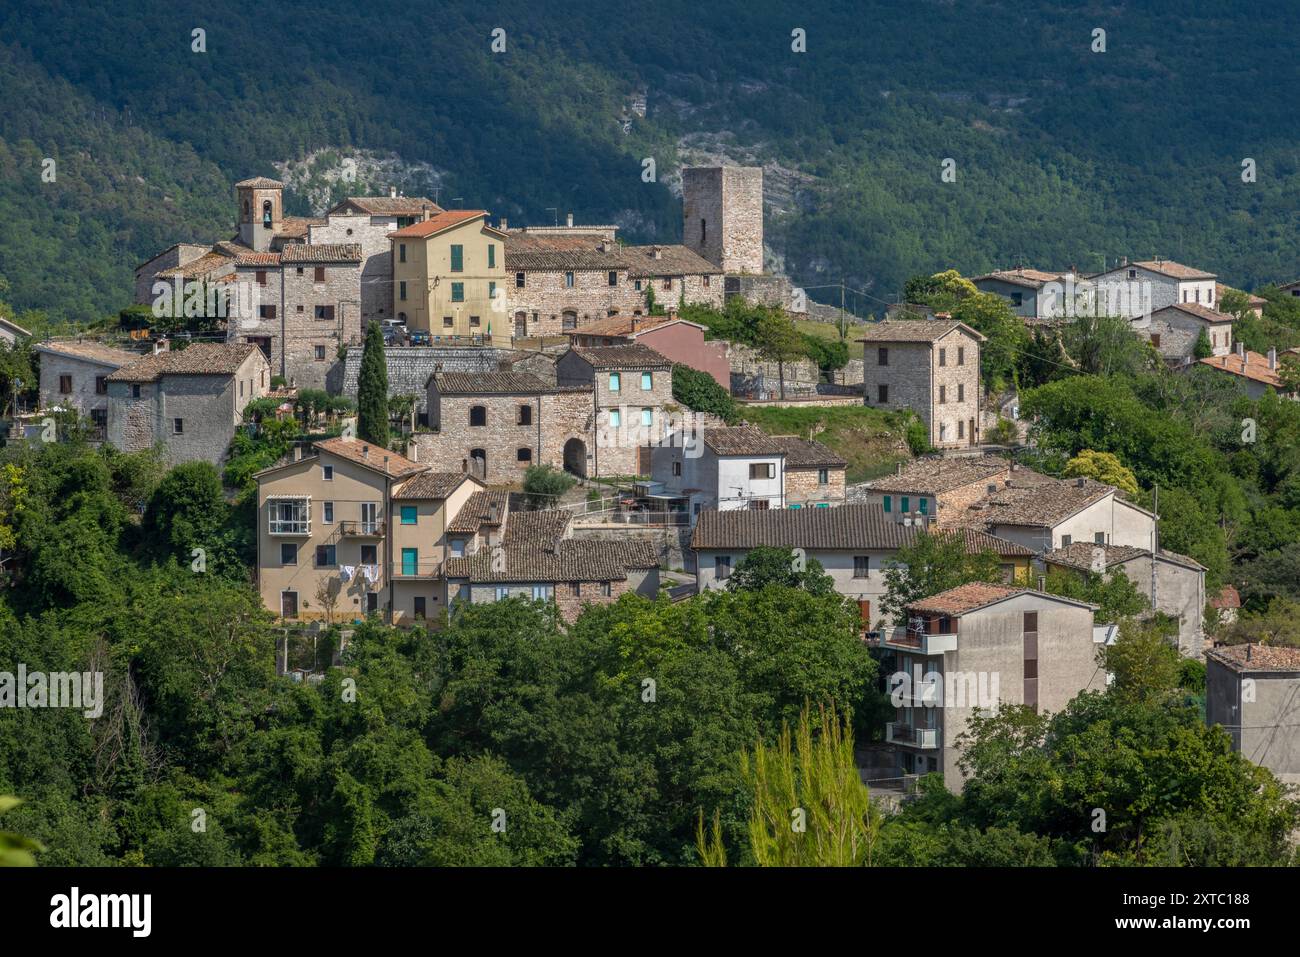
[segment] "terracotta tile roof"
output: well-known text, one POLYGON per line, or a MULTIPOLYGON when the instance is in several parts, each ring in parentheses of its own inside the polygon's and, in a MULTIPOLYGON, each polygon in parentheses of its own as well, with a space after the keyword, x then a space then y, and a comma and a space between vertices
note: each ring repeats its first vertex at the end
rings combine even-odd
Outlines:
POLYGON ((244 250, 235 255, 235 265, 242 267, 279 267, 281 260, 280 252, 244 250))
POLYGON ((201 279, 220 269, 229 268, 232 263, 231 256, 223 252, 214 249, 183 265, 160 270, 155 274, 155 278, 162 278, 201 279))
POLYGON ((1151 315, 1156 316, 1170 310, 1177 310, 1197 319, 1210 323, 1231 323, 1235 321, 1233 316, 1215 310, 1204 304, 1192 303, 1176 303, 1154 311, 1151 315))
POLYGON ((280 225, 280 229, 274 234, 278 238, 302 238, 308 235, 310 227, 314 225, 326 225, 328 221, 323 218, 311 217, 285 216, 280 225))
POLYGON ((52 340, 35 345, 37 351, 57 354, 119 368, 141 358, 141 354, 112 347, 102 343, 93 341, 64 341, 52 340))
POLYGON ((509 271, 528 271, 611 270, 622 271, 628 267, 618 244, 609 243, 594 235, 547 236, 509 233, 505 245, 505 268, 509 271))
POLYGON ((1215 369, 1254 381, 1260 382, 1278 389, 1282 388, 1282 382, 1276 370, 1269 368, 1268 357, 1247 349, 1244 359, 1235 353, 1224 356, 1208 357, 1198 361, 1215 369))
POLYGON ((462 224, 480 219, 486 219, 489 213, 485 210, 444 210, 427 219, 387 234, 391 238, 425 238, 462 224))
POLYGON ((908 610, 951 616, 959 616, 1019 594, 1042 594, 1029 589, 976 582, 959 586, 912 603, 908 606, 908 610))
POLYGON ((548 509, 535 511, 514 511, 509 514, 503 540, 505 546, 536 547, 554 550, 566 535, 572 515, 569 511, 561 509, 548 509))
POLYGON ((964 518, 983 526, 1010 525, 1050 527, 1115 492, 1114 488, 1091 479, 1058 480, 1019 468, 1009 485, 1005 481, 994 493, 985 495, 967 509, 964 518))
POLYGON ((569 350, 598 370, 650 370, 671 369, 672 362, 654 349, 639 343, 593 347, 583 347, 571 346, 569 350))
POLYGON ((360 212, 375 216, 397 216, 420 215, 426 206, 431 213, 441 213, 443 209, 427 197, 379 196, 376 197, 348 197, 329 210, 326 215, 342 213, 350 207, 360 212))
POLYGON ((1136 558, 1150 555, 1149 550, 1130 546, 1104 545, 1087 542, 1074 542, 1067 546, 1047 552, 1044 556, 1045 561, 1057 565, 1088 571, 1094 570, 1094 560, 1099 556, 1103 570, 1136 558))
POLYGON ((690 544, 691 549, 745 549, 763 546, 825 550, 894 550, 912 542, 916 529, 889 520, 878 505, 845 505, 830 508, 704 510, 699 514, 690 544))
POLYGON ((1300 672, 1300 648, 1249 643, 1248 644, 1216 647, 1207 653, 1207 657, 1215 660, 1239 673, 1258 672, 1300 672))
POLYGON ((240 181, 235 184, 235 188, 254 188, 258 189, 273 188, 283 189, 284 185, 282 182, 262 176, 258 176, 240 181))
POLYGON ((784 455, 783 447, 772 437, 751 424, 726 428, 706 428, 702 430, 703 439, 706 446, 717 455, 784 455))
POLYGON ((447 578, 467 580, 472 583, 552 583, 578 581, 603 581, 626 580, 629 569, 646 569, 659 567, 655 546, 649 541, 610 541, 565 539, 552 550, 536 545, 503 545, 501 551, 505 563, 494 561, 492 550, 484 549, 473 556, 448 559, 445 568, 447 578))
POLYGON ((440 472, 428 471, 419 473, 406 481, 393 493, 393 499, 417 499, 421 500, 444 499, 450 495, 465 481, 475 481, 464 472, 440 472))
POLYGON ((1060 279, 1064 272, 1053 272, 1024 268, 1023 269, 1005 270, 996 271, 972 278, 972 282, 977 282, 981 280, 997 279, 1010 283, 1036 289, 1040 288, 1047 283, 1060 279))
POLYGON ((435 387, 441 395, 455 395, 528 394, 591 391, 593 387, 590 383, 579 385, 559 386, 531 372, 509 372, 475 373, 449 372, 433 374, 435 387))
POLYGON ((295 244, 286 245, 281 251, 281 261, 286 264, 299 263, 354 262, 360 262, 363 257, 361 243, 347 243, 345 244, 317 244, 313 245, 295 244))
POLYGON ((794 436, 772 436, 773 441, 785 452, 785 469, 847 468, 847 461, 819 442, 794 436))
POLYGON ((447 526, 446 532, 472 534, 477 533, 483 526, 499 527, 502 519, 508 512, 509 492, 483 490, 474 493, 466 502, 455 517, 447 526))
POLYGON ((629 275, 635 277, 721 274, 721 268, 714 265, 684 245, 621 246, 621 256, 628 269, 629 275), (656 248, 660 256, 655 257, 656 248))
POLYGON ((248 357, 259 350, 257 346, 249 343, 220 344, 214 343, 196 343, 184 349, 165 351, 142 356, 107 376, 109 382, 153 382, 166 375, 233 375, 248 357))
POLYGON ((1210 598, 1208 604, 1217 609, 1237 609, 1241 607, 1241 601, 1240 594, 1234 586, 1230 585, 1225 585, 1217 596, 1210 598))
POLYGON ((956 320, 936 318, 932 320, 884 320, 868 325, 859 341, 873 343, 904 342, 934 342, 956 329, 962 329, 982 343, 986 339, 980 333, 956 320))
POLYGON ((937 538, 960 538, 967 553, 972 554, 990 551, 1002 558, 1030 557, 1036 554, 1033 550, 1019 543, 998 537, 977 529, 966 527, 932 527, 926 530, 937 538))
POLYGON ((1011 474, 1008 460, 989 456, 965 458, 950 458, 939 456, 930 456, 911 460, 898 473, 865 483, 866 488, 879 492, 934 495, 971 485, 1001 484, 1003 478, 1011 474))
MULTIPOLYGON (((1137 261, 1129 263, 1128 267, 1137 266, 1180 280, 1198 280, 1215 279, 1217 275, 1168 260, 1155 260, 1151 261, 1137 261)), ((1121 265, 1120 269, 1127 268, 1121 265)))
POLYGON ((428 468, 397 453, 361 440, 337 437, 314 442, 315 448, 319 451, 327 452, 395 478, 407 477, 428 468))

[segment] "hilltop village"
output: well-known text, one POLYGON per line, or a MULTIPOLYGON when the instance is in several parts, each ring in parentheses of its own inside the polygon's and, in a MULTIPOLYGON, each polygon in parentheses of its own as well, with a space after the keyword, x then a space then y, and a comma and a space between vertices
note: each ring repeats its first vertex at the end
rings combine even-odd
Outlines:
MULTIPOLYGON (((351 196, 314 218, 284 214, 284 184, 262 176, 233 184, 234 232, 211 242, 180 241, 137 266, 133 301, 118 328, 36 342, 15 322, 0 321, 0 339, 30 346, 40 370, 34 403, 10 416, 9 442, 50 442, 68 434, 127 453, 155 449, 169 465, 206 461, 223 474, 229 497, 253 509, 256 549, 252 578, 266 610, 289 630, 376 617, 398 627, 437 627, 457 606, 518 598, 550 604, 566 624, 629 593, 672 601, 726 588, 776 553, 820 572, 857 612, 861 639, 896 674, 938 676, 998 674, 997 700, 1057 713, 1081 692, 1105 689, 1111 677, 1096 661, 1128 622, 1159 630, 1181 659, 1206 666, 1206 721, 1232 728, 1233 747, 1283 776, 1300 773, 1300 746, 1262 739, 1300 683, 1300 648, 1223 641, 1243 603, 1231 576, 1209 559, 1166 546, 1186 530, 1163 531, 1160 494, 1114 454, 1084 447, 1064 462, 1041 454, 1045 407, 1023 410, 1011 367, 1026 360, 1068 376, 1107 371, 1068 347, 1071 335, 1184 377, 1210 378, 1228 396, 1258 402, 1295 396, 1297 349, 1282 342, 1255 349, 1271 300, 1226 287, 1212 271, 1161 259, 1121 260, 1099 274, 1014 267, 965 278, 952 270, 918 278, 876 318, 818 304, 765 263, 762 168, 712 167, 683 170, 682 243, 629 245, 612 224, 513 225, 484 209, 447 209, 420 195, 351 196), (923 559, 952 573, 921 575, 923 559), (1124 343, 1098 333, 1119 327, 1124 343), (1244 685, 1269 688, 1247 700, 1244 685)), ((938 773, 957 791, 965 778, 958 741, 980 701, 934 703, 912 686, 885 723, 882 780, 938 773)), ((1277 286, 1273 296, 1300 296, 1299 282, 1277 286)))

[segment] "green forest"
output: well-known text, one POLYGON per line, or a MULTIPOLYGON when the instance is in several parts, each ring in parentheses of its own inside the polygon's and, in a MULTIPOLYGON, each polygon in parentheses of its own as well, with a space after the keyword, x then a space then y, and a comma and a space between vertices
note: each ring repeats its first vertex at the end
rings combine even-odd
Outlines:
MULTIPOLYGON (((130 299, 132 267, 173 242, 223 239, 232 228, 232 182, 324 150, 373 149, 445 172, 441 197, 534 224, 571 209, 580 221, 619 222, 633 242, 680 238, 680 206, 671 189, 679 164, 721 157, 769 166, 768 241, 796 281, 809 288, 843 278, 856 290, 848 304, 862 314, 896 299, 907 277, 953 266, 966 274, 1018 264, 1094 271, 1121 256, 1173 258, 1212 269, 1231 285, 1248 288, 1295 279, 1300 159, 1289 133, 1297 83, 1289 43, 1300 25, 1300 8, 1136 2, 1116 8, 1045 2, 1032 13, 1006 2, 828 3, 793 14, 780 2, 660 3, 649 20, 586 1, 558 6, 509 0, 492 6, 316 3, 311 13, 239 0, 220 10, 188 0, 166 4, 130 0, 108 7, 56 2, 0 10, 0 272, 10 280, 14 307, 85 323, 115 312, 130 299), (792 50, 794 29, 805 30, 806 52, 792 50), (644 158, 655 159, 656 180, 642 180, 644 158), (1242 182, 1242 163, 1254 160, 1255 182, 1242 182), (496 29, 505 31, 505 51, 490 51, 496 29), (955 181, 940 178, 943 160, 954 160, 955 181), (194 52, 194 29, 204 29, 204 52, 194 52), (1105 52, 1094 52, 1096 29, 1105 29, 1105 52), (45 159, 55 160, 53 183, 43 177, 45 159), (628 108, 644 92, 646 116, 628 108)), ((305 196, 289 195, 289 212, 308 213, 305 196)))

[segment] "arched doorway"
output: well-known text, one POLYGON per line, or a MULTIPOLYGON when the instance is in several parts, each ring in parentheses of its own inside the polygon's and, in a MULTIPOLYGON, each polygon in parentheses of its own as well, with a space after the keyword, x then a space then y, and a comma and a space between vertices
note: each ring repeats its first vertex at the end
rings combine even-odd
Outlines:
POLYGON ((581 439, 572 438, 565 442, 563 450, 563 464, 566 471, 582 477, 586 477, 587 459, 587 451, 585 443, 581 439))
POLYGON ((484 449, 480 448, 470 450, 469 461, 469 470, 470 474, 479 479, 486 479, 487 468, 486 467, 486 453, 484 449))
POLYGON ((514 318, 514 334, 516 338, 524 338, 527 334, 527 317, 525 311, 516 311, 514 318))

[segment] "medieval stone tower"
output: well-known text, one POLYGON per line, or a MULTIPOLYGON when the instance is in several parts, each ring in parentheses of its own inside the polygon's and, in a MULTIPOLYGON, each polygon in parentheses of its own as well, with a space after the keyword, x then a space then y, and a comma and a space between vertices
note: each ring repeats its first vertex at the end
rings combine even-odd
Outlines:
POLYGON ((235 183, 239 212, 238 221, 240 242, 257 251, 270 251, 273 237, 282 229, 282 195, 284 187, 282 183, 265 177, 256 177, 235 183))
POLYGON ((763 171, 761 167, 684 167, 682 174, 684 230, 684 244, 728 274, 761 274, 763 270, 763 171))

